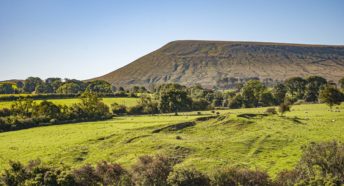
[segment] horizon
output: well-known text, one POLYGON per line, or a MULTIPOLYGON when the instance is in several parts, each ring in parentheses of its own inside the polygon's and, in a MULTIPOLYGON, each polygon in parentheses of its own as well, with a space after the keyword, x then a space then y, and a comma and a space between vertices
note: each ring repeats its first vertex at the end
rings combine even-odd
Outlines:
POLYGON ((39 0, 34 3, 21 1, 0 1, 0 52, 1 72, 0 81, 14 79, 24 79, 30 76, 43 78, 56 77, 85 80, 104 75, 127 65, 137 59, 160 48, 169 42, 183 40, 212 41, 249 42, 312 45, 329 45, 344 46, 344 27, 341 23, 344 17, 344 2, 338 0, 332 1, 290 1, 286 2, 264 1, 190 1, 186 2, 180 1, 168 2, 154 1, 146 2, 134 1, 130 2, 108 1, 97 2, 91 1, 45 1, 39 0))

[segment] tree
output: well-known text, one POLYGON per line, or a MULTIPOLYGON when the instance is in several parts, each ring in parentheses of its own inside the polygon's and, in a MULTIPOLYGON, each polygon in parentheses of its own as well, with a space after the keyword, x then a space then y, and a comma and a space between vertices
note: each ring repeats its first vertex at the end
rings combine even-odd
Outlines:
POLYGON ((29 93, 33 93, 31 92, 35 91, 36 87, 37 86, 43 83, 43 82, 40 78, 36 77, 31 77, 27 78, 24 82, 24 86, 23 88, 24 92, 29 93))
POLYGON ((260 95, 266 90, 266 88, 260 81, 256 80, 249 80, 249 81, 245 83, 244 87, 242 88, 241 93, 243 100, 243 106, 247 108, 253 107, 257 107, 259 102, 260 95))
POLYGON ((45 81, 45 83, 51 87, 53 92, 55 92, 56 94, 57 89, 62 85, 62 81, 61 78, 47 78, 45 81))
POLYGON ((186 91, 181 90, 171 89, 166 92, 162 92, 160 96, 159 103, 159 110, 164 113, 171 112, 175 112, 176 114, 181 111, 186 111, 190 109, 192 105, 192 101, 191 98, 189 98, 186 91))
POLYGON ((277 104, 282 104, 280 103, 284 102, 285 97, 287 92, 287 89, 285 85, 281 83, 279 83, 273 87, 272 92, 272 93, 277 104))
POLYGON ((77 104, 76 107, 78 107, 79 106, 85 115, 88 119, 102 119, 109 118, 110 116, 109 107, 102 102, 101 103, 101 98, 98 97, 97 94, 93 93, 85 92, 81 97, 81 103, 77 104))
POLYGON ((304 99, 309 102, 316 102, 318 100, 319 92, 320 88, 325 85, 326 85, 327 81, 327 80, 319 76, 311 76, 307 78, 307 82, 308 82, 306 86, 306 90, 305 92, 304 99))
POLYGON ((262 93, 261 94, 259 100, 259 105, 264 107, 274 105, 275 100, 274 99, 274 98, 271 92, 266 91, 262 93))
POLYGON ((94 80, 96 81, 91 81, 87 87, 86 90, 88 91, 97 93, 102 94, 110 94, 112 93, 112 89, 111 84, 108 83, 108 82, 100 80, 94 80))
POLYGON ((35 89, 35 93, 37 94, 46 93, 52 93, 54 92, 52 86, 49 84, 44 83, 37 85, 35 89))
POLYGON ((13 94, 14 92, 14 88, 13 90, 12 84, 8 83, 1 83, 0 86, 0 94, 13 94))
POLYGON ((306 86, 308 81, 300 77, 292 77, 294 78, 290 78, 285 81, 285 84, 289 93, 290 93, 293 98, 298 99, 302 99, 304 95, 306 86))
POLYGON ((71 82, 69 83, 65 83, 61 86, 58 88, 56 92, 60 94, 76 94, 81 93, 82 90, 80 86, 76 83, 71 82))
POLYGON ((320 102, 325 103, 332 109, 332 106, 335 105, 339 105, 343 99, 343 94, 336 88, 332 86, 327 86, 320 90, 320 92, 319 96, 320 102))

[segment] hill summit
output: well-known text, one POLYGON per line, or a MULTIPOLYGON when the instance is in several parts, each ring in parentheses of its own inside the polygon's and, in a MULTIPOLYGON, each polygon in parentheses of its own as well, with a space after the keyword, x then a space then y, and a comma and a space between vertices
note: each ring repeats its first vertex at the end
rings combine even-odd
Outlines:
POLYGON ((197 83, 205 87, 213 87, 224 81, 228 81, 233 78, 239 80, 250 78, 258 78, 262 80, 277 81, 285 80, 287 78, 297 76, 306 77, 312 75, 317 75, 322 76, 330 80, 336 81, 344 76, 344 46, 318 45, 291 44, 275 43, 251 42, 215 41, 198 41, 186 40, 170 42, 161 48, 138 59, 128 65, 96 79, 104 80, 116 86, 130 87, 134 85, 140 85, 147 86, 151 84, 174 83, 178 83, 189 86, 197 83))

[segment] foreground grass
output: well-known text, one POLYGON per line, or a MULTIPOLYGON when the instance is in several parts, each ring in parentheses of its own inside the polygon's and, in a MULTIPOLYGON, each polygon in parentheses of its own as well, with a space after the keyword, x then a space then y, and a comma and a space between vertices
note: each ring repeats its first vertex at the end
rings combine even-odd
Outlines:
POLYGON ((329 112, 327 106, 320 104, 316 105, 305 105, 293 106, 291 113, 287 113, 285 117, 260 115, 266 108, 250 109, 244 109, 221 111, 222 115, 215 119, 199 122, 194 126, 175 131, 164 130, 158 133, 153 133, 154 130, 178 123, 194 120, 199 117, 209 116, 211 112, 204 112, 199 116, 195 112, 189 113, 184 113, 179 116, 166 115, 121 117, 108 121, 92 122, 43 127, 11 132, 0 133, 0 167, 6 167, 9 159, 25 162, 38 158, 49 164, 58 166, 67 165, 74 167, 89 163, 95 163, 101 160, 114 161, 129 166, 136 161, 138 156, 150 154, 165 154, 183 159, 184 161, 175 167, 192 167, 210 173, 216 168, 231 166, 242 166, 266 170, 273 176, 278 172, 284 169, 292 168, 299 159, 301 154, 301 147, 313 141, 322 141, 335 140, 344 141, 344 104, 337 108, 343 112, 329 112), (242 114, 257 114, 244 118, 242 114), (182 139, 176 139, 177 135, 182 139))
MULTIPOLYGON (((134 106, 136 105, 139 98, 102 98, 102 101, 109 106, 113 103, 116 103, 125 105, 129 107, 134 106)), ((57 104, 63 105, 67 105, 69 106, 75 103, 79 103, 80 101, 80 99, 76 98, 73 98, 69 99, 53 99, 47 100, 57 104)), ((5 108, 10 108, 10 107, 13 102, 14 101, 9 101, 5 102, 0 102, 0 109, 5 108)), ((36 100, 34 101, 38 103, 42 101, 40 100, 36 100)))

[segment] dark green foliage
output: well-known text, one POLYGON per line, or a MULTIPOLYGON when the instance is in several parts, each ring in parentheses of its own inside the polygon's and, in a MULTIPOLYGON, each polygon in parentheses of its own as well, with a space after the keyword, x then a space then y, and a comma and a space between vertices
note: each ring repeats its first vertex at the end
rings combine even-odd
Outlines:
POLYGON ((36 86, 37 86, 43 83, 43 82, 40 78, 36 77, 31 77, 27 78, 24 82, 24 84, 23 91, 27 93, 33 93, 31 92, 35 91, 36 86))
POLYGON ((259 101, 259 105, 264 107, 274 105, 275 103, 274 97, 273 96, 271 92, 265 91, 267 92, 263 92, 260 94, 259 101))
POLYGON ((76 83, 71 82, 69 83, 65 83, 56 90, 57 93, 62 94, 77 94, 82 92, 83 91, 81 87, 76 83))
POLYGON ((12 84, 8 83, 0 83, 0 94, 13 94, 15 92, 12 86, 12 84))
POLYGON ((198 99, 200 100, 193 100, 192 103, 192 110, 206 110, 210 108, 210 104, 207 100, 203 99, 198 99))
POLYGON ((32 101, 34 100, 30 99, 24 98, 26 99, 20 99, 14 102, 11 106, 11 113, 15 116, 17 116, 23 118, 27 118, 31 117, 34 113, 36 109, 36 104, 32 101))
POLYGON ((268 176, 266 172, 263 172, 256 170, 255 171, 246 169, 238 168, 227 168, 229 169, 224 169, 219 171, 215 174, 213 179, 212 181, 212 185, 217 186, 234 186, 238 185, 253 186, 262 185, 266 186, 271 185, 271 181, 269 176, 268 176))
POLYGON ((306 91, 307 80, 304 79, 300 77, 292 77, 294 78, 290 78, 285 81, 285 86, 286 86, 289 93, 291 94, 292 98, 298 99, 302 99, 304 97, 305 89, 306 91))
POLYGON ((61 113, 60 108, 60 107, 51 102, 43 100, 38 106, 37 104, 36 113, 39 117, 40 116, 46 117, 52 119, 57 119, 59 118, 61 113))
POLYGON ((241 94, 243 99, 243 106, 246 108, 256 107, 259 106, 259 102, 260 96, 266 89, 266 88, 260 81, 256 80, 251 80, 247 82, 241 90, 241 94))
POLYGON ((287 92, 287 87, 283 84, 280 83, 276 85, 273 88, 272 93, 276 102, 276 104, 282 104, 280 103, 284 102, 285 97, 287 92))
POLYGON ((159 106, 159 108, 160 112, 164 113, 173 112, 177 113, 183 111, 189 111, 192 105, 192 101, 190 97, 188 97, 187 92, 182 90, 172 89, 165 92, 160 93, 159 106))
POLYGON ((55 93, 58 88, 62 85, 62 81, 61 78, 47 78, 45 81, 45 83, 51 86, 54 93, 55 93))
POLYGON ((185 169, 181 170, 178 170, 171 173, 168 177, 168 184, 172 186, 208 186, 210 185, 210 181, 209 177, 194 169, 189 170, 185 169))
POLYGON ((228 107, 234 109, 241 108, 243 104, 243 97, 239 94, 238 94, 229 101, 228 107))
POLYGON ((163 186, 167 185, 167 180, 168 176, 172 170, 173 163, 169 158, 162 156, 157 156, 153 157, 149 156, 141 156, 138 161, 132 168, 132 173, 133 181, 136 185, 147 186, 155 185, 156 186, 163 186))
POLYGON ((327 84, 327 80, 321 77, 317 76, 309 76, 311 77, 307 78, 307 82, 306 89, 304 97, 305 101, 310 102, 315 102, 318 100, 319 92, 320 89, 327 84))
POLYGON ((86 91, 88 91, 100 94, 110 94, 112 93, 112 89, 110 84, 108 82, 100 80, 94 80, 96 81, 91 81, 88 86, 87 85, 86 91))
POLYGON ((35 94, 43 94, 52 93, 54 92, 53 87, 49 84, 44 83, 37 85, 35 88, 35 94))
POLYGON ((111 110, 113 114, 120 115, 126 114, 128 111, 127 112, 127 107, 125 105, 121 105, 117 103, 113 103, 112 105, 111 103, 111 110))
POLYGON ((325 103, 330 106, 331 109, 333 105, 339 105, 343 100, 344 102, 343 96, 344 98, 343 93, 342 93, 336 88, 332 86, 325 86, 324 88, 320 90, 319 96, 320 102, 325 103))

